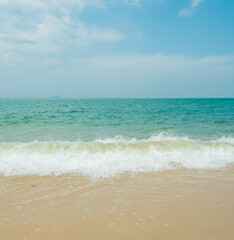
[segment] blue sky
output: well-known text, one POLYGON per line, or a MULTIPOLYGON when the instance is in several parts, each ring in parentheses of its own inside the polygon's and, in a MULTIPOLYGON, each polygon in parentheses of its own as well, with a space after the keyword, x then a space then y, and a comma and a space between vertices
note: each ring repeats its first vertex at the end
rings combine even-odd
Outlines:
POLYGON ((0 0, 0 97, 49 97, 58 95, 64 97, 234 97, 234 0, 228 0, 96 0, 0 0))

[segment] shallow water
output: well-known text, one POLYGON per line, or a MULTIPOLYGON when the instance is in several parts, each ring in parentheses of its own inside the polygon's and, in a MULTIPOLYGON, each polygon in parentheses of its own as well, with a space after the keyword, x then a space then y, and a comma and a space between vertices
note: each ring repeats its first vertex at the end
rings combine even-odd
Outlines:
POLYGON ((180 137, 188 137, 194 139, 208 140, 223 137, 234 137, 234 99, 0 99, 0 128, 1 132, 0 137, 0 142, 28 142, 36 140, 43 141, 74 141, 78 140, 89 141, 100 139, 113 138, 117 136, 121 136, 128 138, 147 139, 153 135, 157 135, 164 132, 180 137))

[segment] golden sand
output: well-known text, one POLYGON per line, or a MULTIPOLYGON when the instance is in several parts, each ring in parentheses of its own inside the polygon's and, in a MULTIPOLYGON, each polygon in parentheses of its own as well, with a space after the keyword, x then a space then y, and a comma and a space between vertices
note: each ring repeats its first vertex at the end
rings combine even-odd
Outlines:
POLYGON ((187 170, 168 171, 152 174, 145 174, 125 175, 114 178, 109 178, 92 180, 86 177, 73 175, 53 176, 35 176, 13 177, 0 176, 0 240, 23 239, 64 239, 68 240, 79 239, 83 240, 96 239, 121 239, 148 240, 146 239, 175 240, 213 240, 217 239, 224 240, 234 240, 234 180, 233 167, 220 170, 199 171, 187 170))

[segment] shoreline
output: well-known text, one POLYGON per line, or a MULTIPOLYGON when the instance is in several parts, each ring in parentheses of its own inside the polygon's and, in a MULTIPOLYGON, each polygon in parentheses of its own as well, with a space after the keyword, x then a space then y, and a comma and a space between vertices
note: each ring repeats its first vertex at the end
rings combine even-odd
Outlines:
POLYGON ((175 240, 192 239, 221 239, 230 240, 234 238, 234 219, 233 215, 234 209, 234 182, 233 165, 220 170, 190 170, 184 169, 154 173, 125 174, 114 178, 107 178, 91 180, 90 178, 76 175, 46 176, 16 176, 12 177, 0 176, 1 191, 0 206, 0 239, 88 239, 171 239, 175 240))

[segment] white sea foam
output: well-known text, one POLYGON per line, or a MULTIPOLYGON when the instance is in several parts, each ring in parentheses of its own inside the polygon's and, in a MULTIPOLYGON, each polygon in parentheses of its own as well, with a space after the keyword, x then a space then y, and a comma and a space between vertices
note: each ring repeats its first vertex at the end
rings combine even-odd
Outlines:
POLYGON ((127 172, 153 172, 174 169, 180 166, 191 169, 216 169, 224 167, 234 162, 234 142, 233 138, 222 138, 210 141, 193 140, 186 138, 181 138, 170 136, 158 135, 144 140, 128 139, 119 136, 115 138, 107 139, 101 139, 91 142, 85 142, 81 141, 73 142, 43 142, 15 143, 0 143, 0 173, 4 175, 29 175, 33 174, 46 175, 55 174, 74 173, 81 174, 93 177, 108 177, 127 172))

